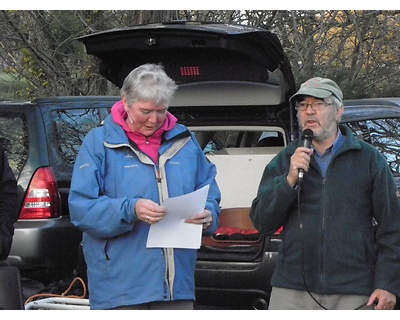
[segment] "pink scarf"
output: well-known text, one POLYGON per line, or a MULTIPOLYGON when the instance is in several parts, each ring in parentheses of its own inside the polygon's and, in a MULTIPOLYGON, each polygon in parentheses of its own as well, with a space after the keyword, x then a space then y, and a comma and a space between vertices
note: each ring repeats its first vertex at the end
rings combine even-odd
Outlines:
POLYGON ((177 120, 175 116, 168 112, 165 120, 162 126, 150 136, 146 137, 139 133, 129 128, 125 121, 127 117, 127 114, 124 108, 122 99, 114 104, 111 110, 112 117, 115 123, 119 125, 123 128, 129 139, 135 142, 141 151, 147 154, 156 163, 158 163, 158 154, 161 143, 163 133, 173 128, 176 124, 177 120))

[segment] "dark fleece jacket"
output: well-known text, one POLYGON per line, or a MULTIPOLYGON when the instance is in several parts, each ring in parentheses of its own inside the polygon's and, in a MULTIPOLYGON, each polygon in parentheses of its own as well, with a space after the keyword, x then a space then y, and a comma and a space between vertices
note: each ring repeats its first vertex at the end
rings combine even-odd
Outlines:
POLYGON ((386 290, 400 296, 400 208, 396 194, 397 188, 392 174, 383 155, 372 146, 356 139, 348 128, 341 125, 340 129, 345 136, 345 141, 331 161, 324 180, 321 175, 317 164, 312 157, 309 170, 305 175, 300 190, 290 186, 286 179, 289 169, 291 155, 299 145, 299 141, 294 141, 274 158, 266 167, 261 180, 257 196, 253 201, 250 214, 254 224, 261 233, 271 234, 283 225, 282 242, 279 251, 276 268, 271 281, 272 286, 316 292, 322 294, 344 294, 369 295, 377 288, 386 290), (379 223, 374 228, 373 218, 379 223), (305 277, 303 281, 303 270, 305 277))
POLYGON ((7 258, 11 248, 14 231, 14 223, 17 221, 19 213, 17 209, 17 184, 16 179, 9 165, 6 155, 2 146, 0 146, 0 260, 4 260, 7 258))

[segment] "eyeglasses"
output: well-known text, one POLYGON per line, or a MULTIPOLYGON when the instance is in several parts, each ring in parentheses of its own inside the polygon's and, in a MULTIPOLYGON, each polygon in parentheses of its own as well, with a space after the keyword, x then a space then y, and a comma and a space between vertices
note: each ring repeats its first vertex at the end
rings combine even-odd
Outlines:
POLYGON ((321 101, 315 101, 317 102, 309 103, 301 102, 296 105, 295 109, 298 111, 302 112, 307 110, 308 106, 310 106, 312 110, 317 111, 319 111, 325 108, 326 106, 331 105, 332 105, 332 103, 328 103, 321 101))

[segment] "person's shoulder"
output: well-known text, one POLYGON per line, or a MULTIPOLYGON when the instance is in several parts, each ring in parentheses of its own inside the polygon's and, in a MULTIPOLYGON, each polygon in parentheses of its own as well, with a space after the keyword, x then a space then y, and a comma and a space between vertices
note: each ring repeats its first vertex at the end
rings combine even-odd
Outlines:
POLYGON ((97 136, 101 135, 103 136, 105 135, 105 131, 106 131, 104 126, 99 126, 97 127, 96 127, 92 129, 87 133, 87 137, 93 136, 97 136))
POLYGON ((375 153, 379 153, 380 155, 380 151, 375 147, 371 144, 365 141, 354 136, 352 136, 352 143, 358 145, 361 149, 366 151, 368 152, 375 153))
POLYGON ((287 146, 279 152, 283 154, 288 153, 292 153, 299 147, 300 139, 298 138, 289 142, 287 146))
POLYGON ((90 145, 95 145, 99 143, 97 142, 102 142, 99 144, 103 144, 105 137, 105 130, 103 126, 99 126, 99 127, 92 128, 86 135, 83 140, 82 144, 87 146, 90 145))
POLYGON ((167 131, 168 136, 172 135, 173 136, 178 136, 178 135, 183 137, 184 136, 188 136, 192 133, 191 132, 189 129, 189 128, 182 124, 178 123, 176 123, 174 127, 170 130, 167 131))
POLYGON ((174 129, 176 129, 184 131, 189 131, 189 128, 185 125, 180 123, 176 123, 174 127, 174 129))

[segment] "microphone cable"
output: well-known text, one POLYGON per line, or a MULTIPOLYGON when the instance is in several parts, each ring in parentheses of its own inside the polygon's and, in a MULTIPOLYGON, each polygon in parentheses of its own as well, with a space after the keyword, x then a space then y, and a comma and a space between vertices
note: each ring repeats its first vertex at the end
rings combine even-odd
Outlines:
POLYGON ((329 310, 319 302, 313 295, 310 291, 307 285, 305 275, 305 259, 304 242, 304 238, 303 225, 301 219, 300 199, 301 189, 301 183, 299 183, 297 188, 298 194, 297 198, 298 204, 298 219, 300 231, 301 239, 302 262, 302 276, 304 285, 306 290, 309 295, 322 309, 327 310, 329 310))
MULTIPOLYGON (((307 285, 305 274, 305 258, 304 243, 305 241, 304 236, 303 225, 301 219, 300 199, 301 189, 301 183, 299 183, 297 188, 298 194, 297 198, 298 204, 298 218, 300 231, 301 239, 302 262, 302 277, 305 288, 310 297, 314 300, 314 302, 318 304, 321 308, 325 310, 329 310, 329 309, 322 305, 314 296, 309 289, 307 285)), ((363 304, 352 310, 358 310, 362 308, 362 307, 366 305, 364 302, 363 304)))

